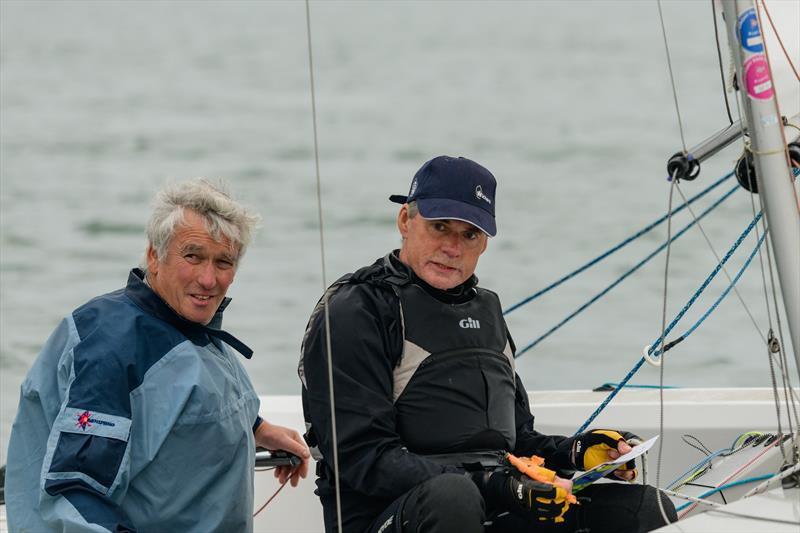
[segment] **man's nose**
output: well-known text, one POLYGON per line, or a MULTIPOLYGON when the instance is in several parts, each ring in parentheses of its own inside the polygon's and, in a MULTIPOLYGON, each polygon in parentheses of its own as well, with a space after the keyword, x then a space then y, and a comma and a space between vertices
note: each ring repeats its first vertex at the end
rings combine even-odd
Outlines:
POLYGON ((454 232, 452 232, 443 237, 442 246, 441 248, 445 254, 451 257, 458 257, 461 253, 461 243, 459 235, 454 232))
POLYGON ((212 262, 206 262, 202 264, 200 272, 198 274, 197 281, 203 289, 212 289, 216 284, 216 270, 212 262))

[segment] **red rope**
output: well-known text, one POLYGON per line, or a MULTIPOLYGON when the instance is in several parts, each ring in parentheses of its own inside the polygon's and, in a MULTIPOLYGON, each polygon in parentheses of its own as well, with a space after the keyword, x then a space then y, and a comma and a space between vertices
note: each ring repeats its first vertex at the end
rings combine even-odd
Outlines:
POLYGON ((287 484, 291 478, 291 477, 295 472, 296 468, 293 468, 286 480, 280 486, 266 502, 253 514, 253 517, 257 516, 260 512, 268 506, 287 484))

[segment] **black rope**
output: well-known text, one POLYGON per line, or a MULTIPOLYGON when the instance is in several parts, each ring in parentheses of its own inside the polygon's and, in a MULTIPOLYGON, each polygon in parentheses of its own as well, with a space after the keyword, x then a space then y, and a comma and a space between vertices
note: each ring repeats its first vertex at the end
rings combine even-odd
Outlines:
POLYGON ((717 0, 711 0, 713 21, 714 25, 714 32, 721 80, 722 86, 722 90, 725 102, 727 114, 731 125, 733 124, 733 120, 726 90, 725 84, 724 71, 723 67, 718 29, 715 1, 717 0))

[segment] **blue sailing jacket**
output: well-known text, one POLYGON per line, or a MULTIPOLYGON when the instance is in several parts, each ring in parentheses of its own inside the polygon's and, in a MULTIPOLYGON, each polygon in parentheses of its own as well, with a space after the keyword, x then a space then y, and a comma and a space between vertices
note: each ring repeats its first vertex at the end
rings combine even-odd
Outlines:
POLYGON ((253 425, 257 419, 259 400, 243 367, 229 346, 249 357, 253 351, 219 328, 225 301, 209 327, 186 321, 170 309, 144 282, 141 270, 133 269, 126 288, 93 299, 64 319, 48 340, 21 387, 20 403, 9 445, 5 497, 10 531, 68 530, 73 531, 252 531, 254 452, 253 425))

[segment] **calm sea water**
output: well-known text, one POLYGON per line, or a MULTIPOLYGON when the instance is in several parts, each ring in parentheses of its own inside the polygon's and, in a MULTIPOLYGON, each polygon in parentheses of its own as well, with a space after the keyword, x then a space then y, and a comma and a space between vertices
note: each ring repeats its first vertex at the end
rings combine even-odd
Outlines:
MULTIPOLYGON (((19 385, 47 336, 62 317, 94 295, 120 288, 144 250, 143 228, 152 192, 166 180, 200 176, 227 178, 236 195, 263 215, 263 225, 233 284, 226 327, 256 350, 247 366, 261 394, 294 394, 300 389, 295 370, 304 324, 323 287, 317 222, 305 12, 302 2, 62 2, 1 2, 0 15, 0 461, 4 461, 9 429, 16 409, 19 385)), ((390 193, 404 193, 415 170, 435 154, 465 155, 489 167, 499 179, 497 235, 477 269, 483 285, 496 290, 509 306, 663 214, 668 204, 665 160, 682 147, 655 2, 383 2, 312 2, 312 22, 328 281, 367 263, 399 244, 390 193)), ((520 374, 530 389, 586 388, 621 379, 660 330, 664 262, 660 257, 518 362, 520 374)), ((730 297, 693 337, 674 350, 666 368, 666 382, 676 385, 768 385, 769 374, 757 332, 738 302, 730 297)), ((708 2, 667 2, 664 8, 687 144, 695 143, 726 124, 708 2)), ((666 235, 663 227, 580 277, 508 317, 518 346, 545 331, 653 249, 666 235)), ((668 304, 671 319, 717 262, 696 230, 673 247, 668 304)), ((737 193, 703 225, 722 254, 752 217, 749 195, 737 193)), ((751 268, 739 288, 763 329, 766 323, 759 271, 751 268)), ((704 167, 701 179, 682 186, 689 195, 727 171, 741 149, 735 146, 704 167)), ((725 286, 715 282, 675 332, 683 332, 725 286)), ((635 381, 655 384, 658 371, 645 367, 635 381)), ((733 259, 733 273, 745 255, 733 259)))

